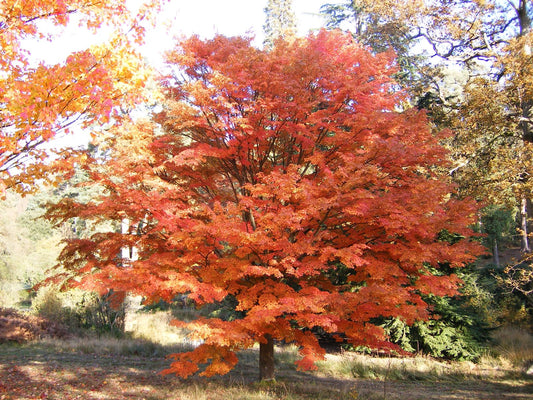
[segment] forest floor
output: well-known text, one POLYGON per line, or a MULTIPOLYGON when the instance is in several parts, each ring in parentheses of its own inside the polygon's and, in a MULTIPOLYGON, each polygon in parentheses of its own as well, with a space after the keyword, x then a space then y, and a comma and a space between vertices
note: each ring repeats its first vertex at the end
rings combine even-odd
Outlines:
POLYGON ((142 344, 136 345, 118 340, 111 345, 108 340, 58 339, 21 344, 0 344, 0 400, 50 399, 61 400, 77 399, 90 400, 102 399, 119 400, 131 399, 146 400, 293 400, 314 399, 321 400, 367 399, 372 400, 421 399, 484 399, 488 400, 513 399, 518 400, 533 399, 533 377, 526 375, 523 371, 498 365, 463 363, 439 363, 433 360, 411 361, 417 364, 417 372, 410 370, 406 360, 391 360, 343 354, 329 355, 316 372, 297 372, 292 362, 297 356, 295 351, 278 350, 277 381, 267 385, 256 382, 257 354, 253 350, 240 354, 240 363, 236 369, 224 377, 205 379, 197 377, 185 380, 158 374, 170 364, 164 355, 168 349, 142 344))

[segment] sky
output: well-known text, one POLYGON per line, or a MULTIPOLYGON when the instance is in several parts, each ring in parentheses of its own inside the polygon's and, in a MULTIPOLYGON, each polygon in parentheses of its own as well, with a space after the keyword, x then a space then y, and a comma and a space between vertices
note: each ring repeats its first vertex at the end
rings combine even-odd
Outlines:
MULTIPOLYGON (((215 33, 220 33, 228 35, 241 35, 250 32, 254 32, 258 35, 262 35, 262 29, 264 22, 264 9, 267 4, 267 0, 191 0, 172 1, 169 8, 173 10, 176 21, 175 31, 187 34, 194 33, 206 34, 211 36, 215 33)), ((320 6, 329 0, 293 0, 293 10, 297 17, 300 33, 305 33, 311 28, 318 28, 323 20, 319 15, 320 6)))
MULTIPOLYGON (((263 41, 263 26, 265 19, 264 9, 267 4, 267 0, 170 0, 164 11, 159 18, 159 27, 147 35, 147 42, 143 51, 146 57, 157 64, 165 50, 172 48, 175 38, 197 34, 204 38, 209 38, 217 34, 222 34, 228 36, 238 36, 243 35, 255 37, 254 44, 260 46, 263 41)), ((89 42, 97 40, 82 29, 73 24, 70 28, 66 28, 59 37, 55 38, 52 43, 44 42, 28 42, 26 46, 30 51, 34 60, 39 61, 43 60, 49 63, 55 63, 63 61, 71 52, 86 49, 89 42)), ((293 0, 293 9, 297 20, 298 34, 305 35, 311 30, 320 28, 323 24, 323 19, 319 14, 322 4, 340 2, 340 0, 293 0)))
MULTIPOLYGON (((265 19, 264 10, 267 4, 267 0, 175 0, 170 2, 163 16, 171 23, 170 34, 177 36, 189 36, 193 34, 197 34, 204 38, 209 38, 217 34, 222 34, 228 36, 238 36, 245 35, 255 37, 254 44, 260 46, 263 41, 263 26, 265 19)), ((309 30, 318 29, 323 25, 323 19, 319 14, 321 5, 329 2, 333 3, 337 0, 293 0, 293 9, 297 20, 298 34, 305 35, 309 30)), ((160 53, 174 41, 161 39, 161 32, 156 32, 148 37, 148 45, 149 53, 160 53)))

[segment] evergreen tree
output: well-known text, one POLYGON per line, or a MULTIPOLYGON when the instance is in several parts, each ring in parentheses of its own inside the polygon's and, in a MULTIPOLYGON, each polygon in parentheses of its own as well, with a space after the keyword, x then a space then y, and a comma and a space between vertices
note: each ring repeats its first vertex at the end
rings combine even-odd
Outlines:
POLYGON ((268 49, 272 47, 275 41, 280 38, 285 39, 289 38, 295 35, 296 29, 296 19, 293 11, 292 10, 292 0, 269 0, 266 9, 265 7, 266 20, 263 28, 265 34, 264 47, 268 49))

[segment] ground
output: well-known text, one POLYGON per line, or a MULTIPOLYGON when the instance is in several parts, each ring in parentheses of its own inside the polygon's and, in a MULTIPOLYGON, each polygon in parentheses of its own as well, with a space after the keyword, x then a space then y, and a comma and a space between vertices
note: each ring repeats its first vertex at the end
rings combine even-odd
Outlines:
POLYGON ((522 370, 503 364, 443 363, 428 359, 382 359, 350 354, 330 354, 316 372, 297 372, 293 363, 297 356, 295 350, 277 349, 277 382, 268 384, 257 383, 257 351, 251 350, 239 355, 239 366, 227 376, 211 379, 194 378, 185 380, 172 376, 162 376, 159 372, 169 366, 165 354, 185 349, 158 345, 150 341, 89 337, 66 337, 60 327, 52 326, 43 319, 22 315, 9 310, 0 311, 0 400, 26 400, 35 399, 68 400, 72 399, 93 400, 101 399, 118 400, 134 399, 143 400, 299 400, 307 399, 336 400, 352 399, 367 400, 427 399, 450 400, 454 399, 517 400, 533 399, 533 377, 526 375, 522 370))
POLYGON ((263 385, 255 382, 255 354, 245 356, 243 364, 228 376, 212 379, 197 378, 182 380, 174 376, 163 376, 157 373, 169 365, 164 356, 105 354, 102 349, 69 350, 67 346, 52 345, 45 342, 22 345, 0 345, 0 400, 52 399, 57 400, 81 399, 86 400, 106 399, 119 400, 131 399, 146 400, 231 400, 316 399, 330 400, 355 399, 410 399, 415 400, 438 399, 442 400, 463 399, 483 399, 490 400, 511 399, 518 400, 533 399, 533 378, 523 375, 503 375, 497 379, 492 376, 486 379, 479 375, 461 378, 446 376, 430 381, 383 379, 359 379, 347 377, 336 377, 320 372, 307 373, 296 371, 289 362, 279 366, 278 380, 275 384, 263 385))

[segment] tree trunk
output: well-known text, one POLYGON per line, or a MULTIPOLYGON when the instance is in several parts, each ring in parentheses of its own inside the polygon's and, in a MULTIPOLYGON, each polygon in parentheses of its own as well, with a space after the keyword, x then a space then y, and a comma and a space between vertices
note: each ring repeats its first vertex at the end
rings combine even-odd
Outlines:
POLYGON ((501 267, 499 259, 499 255, 498 244, 497 239, 493 239, 493 261, 496 267, 499 268, 501 267))
POLYGON ((520 0, 516 12, 518 17, 519 25, 519 36, 522 36, 528 33, 531 28, 531 19, 530 19, 527 7, 527 0, 520 0))
POLYGON ((521 252, 530 252, 531 250, 529 245, 528 234, 527 219, 528 215, 527 210, 527 200, 524 196, 521 201, 521 207, 520 211, 521 217, 521 234, 522 238, 521 243, 521 252))
POLYGON ((266 343, 260 343, 259 365, 260 375, 260 380, 264 381, 267 380, 275 380, 274 351, 274 341, 271 335, 265 335, 266 343))
MULTIPOLYGON (((519 122, 519 127, 521 130, 523 140, 527 142, 533 142, 533 133, 530 120, 533 103, 529 98, 522 99, 520 95, 520 105, 522 113, 522 121, 519 122)), ((528 10, 528 0, 520 0, 516 9, 519 25, 519 32, 518 36, 521 37, 529 33, 531 29, 531 21, 528 10)), ((524 44, 523 50, 525 57, 530 57, 532 50, 530 44, 524 44)))

